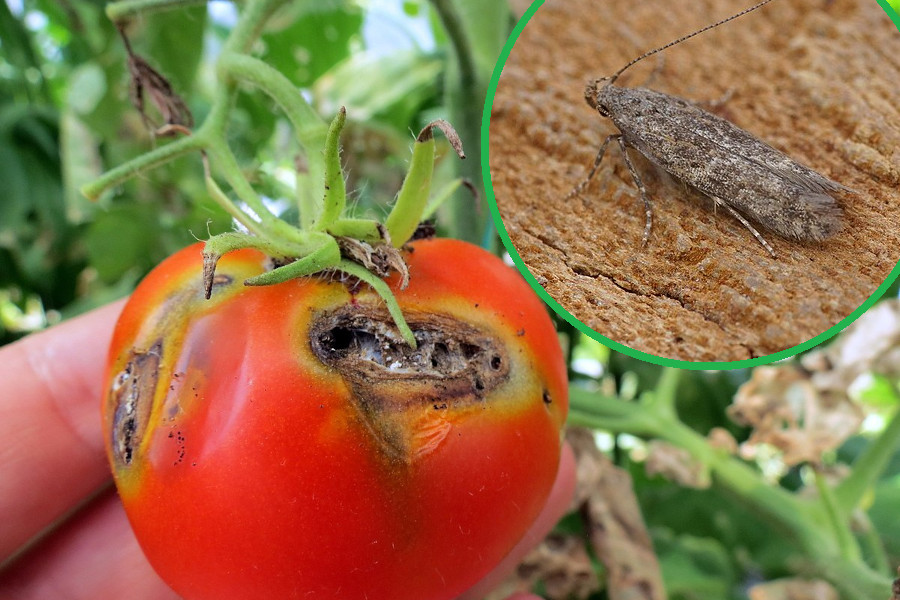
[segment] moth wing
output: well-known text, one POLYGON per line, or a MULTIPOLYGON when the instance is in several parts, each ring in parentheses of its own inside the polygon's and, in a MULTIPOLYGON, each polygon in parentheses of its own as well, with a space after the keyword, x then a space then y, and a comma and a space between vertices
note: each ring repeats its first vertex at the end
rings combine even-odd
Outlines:
POLYGON ((630 91, 636 95, 626 97, 611 116, 625 137, 626 142, 669 173, 707 195, 720 198, 730 206, 751 219, 785 237, 802 240, 821 240, 837 232, 841 225, 841 209, 831 194, 847 188, 804 166, 735 125, 679 98, 640 88, 630 91))

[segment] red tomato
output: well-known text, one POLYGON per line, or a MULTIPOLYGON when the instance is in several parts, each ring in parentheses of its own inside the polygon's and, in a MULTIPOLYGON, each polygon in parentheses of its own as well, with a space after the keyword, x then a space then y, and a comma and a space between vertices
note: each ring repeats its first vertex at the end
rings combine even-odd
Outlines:
POLYGON ((408 257, 411 285, 395 294, 419 342, 415 353, 401 343, 379 297, 369 287, 327 276, 298 279, 267 287, 245 287, 242 280, 265 271, 267 258, 252 249, 227 254, 219 263, 211 301, 203 299, 201 245, 194 245, 165 260, 137 288, 118 323, 110 352, 104 413, 108 452, 122 501, 143 550, 158 573, 185 599, 321 598, 405 600, 452 599, 486 574, 520 539, 545 502, 557 471, 561 428, 567 412, 566 371, 555 332, 543 305, 516 272, 490 253, 460 241, 437 239, 414 242, 408 257))

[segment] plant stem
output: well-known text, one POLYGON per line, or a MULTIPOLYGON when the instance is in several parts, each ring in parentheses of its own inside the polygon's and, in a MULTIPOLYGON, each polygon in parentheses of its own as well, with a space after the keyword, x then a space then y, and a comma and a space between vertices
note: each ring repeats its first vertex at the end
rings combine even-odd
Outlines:
POLYGON ((853 600, 887 600, 891 592, 892 578, 875 572, 859 562, 828 558, 820 559, 810 566, 817 576, 830 582, 840 593, 842 599, 853 600))
POLYGON ((462 20, 451 0, 430 0, 450 40, 456 54, 459 71, 459 84, 464 87, 473 87, 477 85, 477 73, 474 58, 471 51, 471 46, 462 20))
POLYGON ((311 225, 316 215, 320 213, 323 193, 323 183, 325 179, 325 169, 321 149, 325 145, 328 126, 304 99, 292 82, 277 70, 259 59, 234 52, 224 52, 218 60, 217 68, 221 76, 226 80, 233 78, 241 82, 253 85, 267 94, 276 102, 291 123, 296 140, 304 151, 307 163, 306 185, 297 185, 298 201, 302 226, 307 227, 311 225))
POLYGON ((678 384, 681 378, 682 371, 674 368, 667 368, 663 370, 655 389, 650 397, 652 405, 647 408, 651 408, 661 416, 674 421, 678 421, 676 406, 678 384))
MULTIPOLYGON (((450 120, 456 124, 464 144, 469 150, 469 158, 460 168, 460 175, 479 185, 482 181, 480 140, 481 118, 486 92, 486 81, 480 81, 468 30, 455 5, 451 0, 430 0, 453 46, 457 70, 448 70, 445 96, 450 120)), ((482 243, 490 215, 486 209, 476 213, 473 219, 472 199, 458 194, 450 201, 451 225, 456 237, 475 243, 482 243)))
POLYGON ((830 525, 836 539, 841 556, 855 561, 861 558, 859 547, 849 528, 847 518, 838 508, 834 492, 829 486, 825 478, 819 470, 814 468, 814 478, 821 502, 825 510, 830 525))
POLYGON ((846 517, 854 510, 868 490, 872 487, 879 477, 892 457, 900 447, 900 409, 898 409, 891 418, 887 426, 856 460, 852 466, 852 471, 834 490, 837 506, 841 513, 846 517))
MULTIPOLYGON (((891 579, 867 568, 853 551, 854 540, 850 540, 850 550, 844 553, 835 530, 823 527, 822 522, 827 520, 820 503, 812 503, 802 500, 783 489, 767 484, 756 471, 737 459, 710 446, 706 439, 663 410, 654 409, 652 396, 642 396, 645 401, 629 402, 575 388, 570 391, 570 423, 646 437, 659 438, 686 450, 710 469, 715 481, 770 521, 800 548, 809 559, 808 565, 815 575, 829 581, 850 598, 857 600, 882 600, 889 594, 891 579)), ((658 393, 674 384, 671 380, 664 385, 662 380, 658 393)))
POLYGON ((223 54, 230 52, 239 53, 248 53, 260 35, 265 24, 270 16, 282 5, 286 4, 288 0, 248 0, 240 14, 238 21, 229 36, 222 50, 223 54))
POLYGON ((133 16, 140 15, 144 15, 192 6, 206 4, 208 0, 124 0, 108 4, 106 8, 106 13, 109 19, 116 24, 133 16))
POLYGON ((292 227, 284 221, 278 218, 265 206, 260 197, 243 174, 235 158, 224 139, 214 138, 209 143, 206 150, 213 161, 218 166, 226 180, 237 195, 249 208, 258 219, 258 224, 262 229, 265 235, 275 237, 280 236, 290 241, 297 241, 298 230, 292 227))
POLYGON ((863 513, 854 515, 854 520, 860 524, 861 531, 857 532, 857 536, 867 564, 877 573, 892 573, 892 568, 883 543, 878 533, 867 514, 863 513))
POLYGON ((227 212, 237 221, 243 225, 249 232, 261 238, 267 238, 269 237, 257 221, 253 220, 249 215, 235 205, 231 200, 221 189, 215 181, 210 171, 208 161, 204 160, 205 179, 207 190, 211 197, 227 212))
POLYGON ((81 193, 91 200, 96 200, 108 189, 120 185, 129 179, 146 171, 152 169, 190 152, 203 149, 206 140, 200 135, 191 135, 155 149, 137 157, 104 173, 98 178, 82 187, 81 193))

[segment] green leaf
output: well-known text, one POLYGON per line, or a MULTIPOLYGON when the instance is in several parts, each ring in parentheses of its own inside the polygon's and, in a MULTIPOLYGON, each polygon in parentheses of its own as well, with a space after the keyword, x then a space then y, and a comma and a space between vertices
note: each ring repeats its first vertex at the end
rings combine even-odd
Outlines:
POLYGON ((731 596, 730 591, 738 582, 727 551, 719 541, 711 538, 702 538, 685 535, 676 536, 669 531, 655 531, 654 546, 657 551, 665 586, 672 600, 728 600, 731 596))
POLYGON ((173 11, 160 12, 146 18, 147 26, 141 33, 141 38, 147 41, 141 46, 151 64, 169 79, 174 91, 186 101, 194 87, 199 63, 202 55, 207 13, 206 6, 202 5, 173 11))
POLYGON ((95 111, 108 90, 107 85, 106 74, 100 66, 95 63, 87 63, 77 68, 71 75, 67 98, 69 107, 76 113, 82 115, 90 114, 95 111))
POLYGON ((23 228, 36 218, 50 238, 65 226, 65 215, 62 197, 56 116, 46 109, 24 106, 8 105, 0 109, 0 240, 7 245, 20 238, 23 228))
POLYGON ((85 239, 90 264, 95 268, 100 279, 107 284, 114 283, 133 269, 140 271, 148 270, 152 265, 152 252, 158 232, 158 219, 155 211, 148 207, 133 205, 129 206, 116 206, 108 212, 100 213, 87 231, 85 239))
POLYGON ((355 54, 337 66, 317 81, 313 89, 315 102, 325 114, 335 113, 340 105, 347 106, 349 118, 358 121, 377 120, 402 130, 421 124, 413 122, 422 106, 436 97, 439 76, 443 68, 443 61, 436 56, 428 56, 414 50, 408 50, 385 55, 364 52, 355 54))
POLYGON ((337 63, 351 54, 352 42, 358 39, 363 22, 363 14, 361 8, 355 4, 319 3, 294 3, 288 11, 278 17, 284 26, 279 27, 277 22, 262 38, 265 48, 262 58, 285 75, 300 87, 307 87, 337 63))

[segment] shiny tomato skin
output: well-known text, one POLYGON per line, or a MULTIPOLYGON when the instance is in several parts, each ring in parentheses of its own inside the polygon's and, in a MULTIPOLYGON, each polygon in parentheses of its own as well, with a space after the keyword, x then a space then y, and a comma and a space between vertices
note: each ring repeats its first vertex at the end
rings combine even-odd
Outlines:
POLYGON ((418 315, 438 314, 463 323, 501 344, 508 372, 483 398, 455 397, 421 403, 414 394, 395 401, 388 383, 383 406, 358 395, 346 375, 318 358, 309 339, 312 323, 330 311, 384 307, 368 286, 351 286, 332 277, 305 278, 260 288, 242 286, 243 280, 265 270, 267 258, 249 249, 222 257, 211 300, 203 299, 201 245, 190 246, 166 260, 142 282, 123 311, 110 349, 104 417, 108 451, 120 496, 139 542, 153 567, 174 590, 188 600, 216 599, 343 598, 354 600, 440 600, 453 598, 485 575, 520 539, 545 502, 557 471, 561 429, 567 410, 566 371, 555 332, 544 307, 518 274, 491 254, 461 241, 437 239, 414 242, 408 255, 410 285, 403 291, 391 280, 398 302, 412 325, 418 315))

